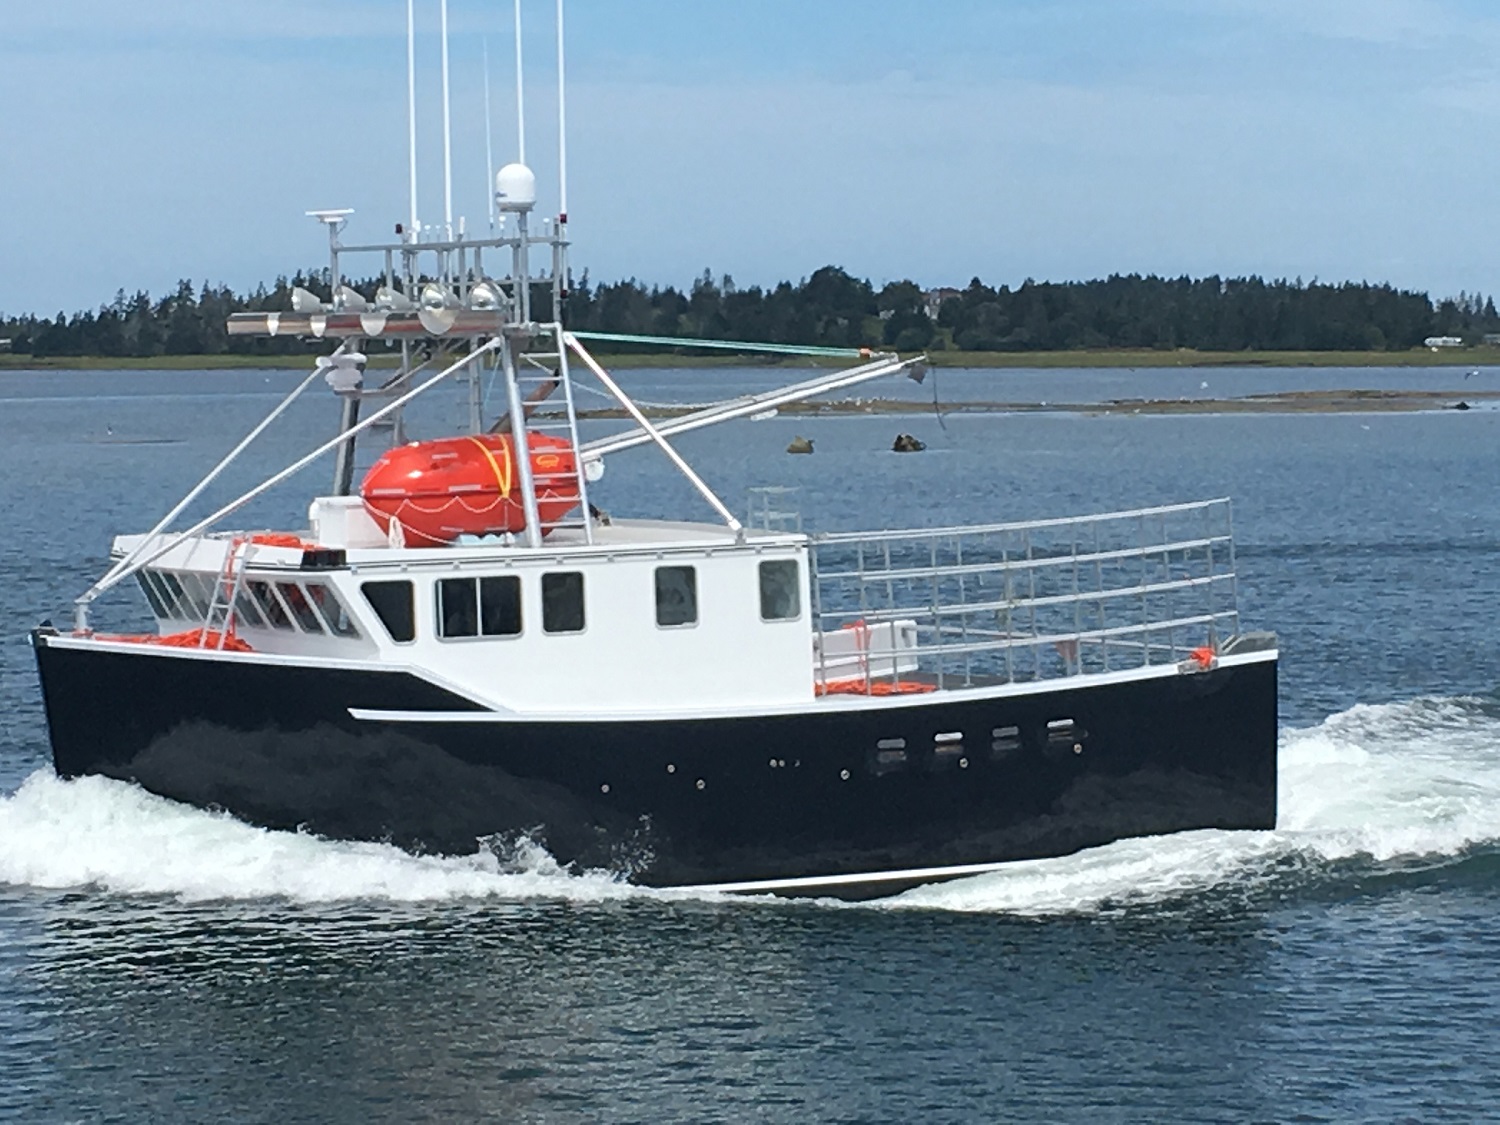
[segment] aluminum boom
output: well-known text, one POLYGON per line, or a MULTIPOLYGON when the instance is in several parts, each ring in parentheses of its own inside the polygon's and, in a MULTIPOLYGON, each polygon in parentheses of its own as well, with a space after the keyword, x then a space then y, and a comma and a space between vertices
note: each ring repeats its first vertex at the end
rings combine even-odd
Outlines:
MULTIPOLYGON (((791 386, 738 399, 660 423, 654 427, 656 433, 668 437, 725 421, 747 416, 777 406, 805 399, 821 393, 843 389, 882 377, 925 367, 926 356, 905 360, 891 358, 847 370, 826 375, 791 386)), ((580 453, 591 460, 655 440, 651 434, 638 428, 581 444, 580 453)))

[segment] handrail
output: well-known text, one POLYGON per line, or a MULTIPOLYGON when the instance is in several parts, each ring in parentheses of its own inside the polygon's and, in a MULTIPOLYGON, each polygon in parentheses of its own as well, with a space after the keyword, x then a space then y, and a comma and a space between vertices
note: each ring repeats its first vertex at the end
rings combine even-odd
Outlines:
POLYGON ((1084 516, 952 528, 824 534, 810 539, 816 636, 814 671, 826 680, 830 667, 844 668, 849 641, 834 642, 846 629, 893 631, 862 654, 882 665, 871 680, 921 670, 965 682, 997 672, 1008 679, 1044 679, 1162 663, 1239 631, 1229 500, 1219 499, 1084 516))
POLYGON ((1134 634, 1164 631, 1200 624, 1208 624, 1238 615, 1227 611, 1218 613, 1193 615, 1185 617, 1073 632, 1014 636, 1006 640, 964 644, 918 645, 903 652, 960 655, 967 653, 992 651, 1007 647, 1042 647, 1077 641, 1092 641, 1134 634))
POLYGON ((843 532, 821 533, 813 538, 818 545, 849 542, 964 535, 968 536, 1041 529, 1132 519, 1206 509, 1231 503, 1227 496, 1213 499, 1123 511, 1071 517, 1062 517, 1031 521, 1018 521, 998 524, 888 530, 868 532, 843 532))
POLYGON ((892 582, 920 578, 973 575, 1010 570, 1042 569, 1053 566, 1072 565, 1145 557, 1200 548, 1231 541, 1227 535, 1104 551, 1075 554, 1063 554, 1027 557, 1022 554, 1010 559, 984 563, 972 563, 871 571, 841 571, 819 572, 823 579, 856 579, 863 582, 892 582))
MULTIPOLYGON (((1202 587, 1218 583, 1232 582, 1235 576, 1228 571, 1210 576, 1096 591, 1084 591, 1034 597, 1024 597, 1001 601, 943 604, 923 608, 927 613, 942 616, 997 612, 1001 610, 1022 610, 1081 602, 1090 604, 1118 598, 1133 598, 1202 587)), ((910 619, 912 611, 899 609, 891 610, 824 609, 822 616, 833 619, 848 618, 877 622, 910 619)))

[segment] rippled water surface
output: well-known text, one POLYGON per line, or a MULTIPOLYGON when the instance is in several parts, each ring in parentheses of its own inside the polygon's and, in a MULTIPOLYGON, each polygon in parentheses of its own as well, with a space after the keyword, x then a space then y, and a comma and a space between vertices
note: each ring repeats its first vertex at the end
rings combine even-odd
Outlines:
MULTIPOLYGON (((26 629, 54 616, 100 571, 111 533, 144 529, 298 379, 294 372, 0 374, 0 479, 6 498, 0 548, 0 1112, 25 1120, 705 1120, 1480 1120, 1500 1099, 1500 714, 1498 414, 1489 412, 1388 415, 1140 417, 1029 416, 778 418, 684 437, 680 447, 736 507, 750 484, 796 484, 810 526, 841 529, 1059 515, 1229 494, 1234 499, 1243 616, 1282 635, 1281 826, 1272 833, 1201 832, 1129 842, 862 905, 702 898, 627 888, 600 874, 559 871, 544 854, 447 860, 257 829, 98 778, 62 783, 52 773, 26 629), (886 452, 898 428, 929 442, 920 457, 886 452), (781 453, 795 433, 816 440, 811 458, 781 453)), ((1025 373, 1021 397, 1074 401, 1189 394, 1232 373, 1025 373)), ((614 458, 594 499, 617 515, 676 515, 707 510, 644 449, 614 458)), ((336 409, 321 393, 296 408, 211 502, 273 470, 327 434, 336 409)), ((781 373, 626 372, 642 397, 699 401, 781 379, 781 373)), ((320 465, 246 514, 247 525, 297 525, 332 466, 320 465)), ((1462 373, 1308 375, 1309 386, 1463 386, 1462 373)), ((420 435, 435 435, 463 416, 456 390, 413 418, 420 435)), ((144 609, 125 596, 101 607, 104 625, 138 624, 144 609)), ((1297 385, 1295 373, 1250 373, 1251 393, 1297 385)))

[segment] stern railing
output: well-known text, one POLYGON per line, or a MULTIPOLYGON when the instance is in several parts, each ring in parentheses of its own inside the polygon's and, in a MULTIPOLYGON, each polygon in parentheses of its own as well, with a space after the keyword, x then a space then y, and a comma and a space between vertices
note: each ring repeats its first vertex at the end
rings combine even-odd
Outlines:
POLYGON ((819 686, 872 690, 883 681, 952 687, 1036 680, 1206 659, 1239 631, 1231 510, 1227 498, 1091 516, 940 529, 820 535, 812 539, 811 585, 816 626, 814 660, 819 686))

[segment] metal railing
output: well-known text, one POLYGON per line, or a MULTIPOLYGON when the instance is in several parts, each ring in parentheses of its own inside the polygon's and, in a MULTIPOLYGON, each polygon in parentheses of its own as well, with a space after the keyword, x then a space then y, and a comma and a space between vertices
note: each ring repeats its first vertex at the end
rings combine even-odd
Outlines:
POLYGON ((820 535, 811 541, 816 673, 821 686, 863 679, 866 691, 879 681, 917 680, 946 687, 1035 680, 1180 662, 1205 645, 1216 649, 1239 630, 1230 502, 1222 499, 1084 517, 938 529, 820 535))

